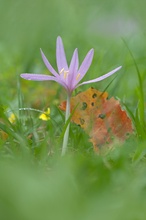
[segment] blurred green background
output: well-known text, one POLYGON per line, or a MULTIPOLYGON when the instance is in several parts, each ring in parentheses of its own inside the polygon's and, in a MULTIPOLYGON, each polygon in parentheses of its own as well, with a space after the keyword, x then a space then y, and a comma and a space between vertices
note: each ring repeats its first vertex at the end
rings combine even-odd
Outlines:
MULTIPOLYGON (((114 0, 73 0, 56 0, 52 1, 42 0, 28 0, 24 1, 20 0, 0 0, 0 76, 1 84, 0 91, 2 95, 3 102, 7 100, 12 100, 17 94, 16 88, 20 73, 25 72, 48 73, 41 59, 39 48, 42 48, 48 58, 54 67, 56 67, 55 56, 56 38, 59 34, 63 39, 68 61, 69 62, 74 49, 78 46, 79 50, 80 64, 90 47, 94 48, 95 52, 93 64, 84 79, 90 79, 103 74, 120 65, 124 66, 118 76, 110 88, 111 95, 117 96, 121 98, 126 97, 130 98, 132 102, 135 95, 133 90, 137 83, 137 77, 133 61, 122 39, 124 39, 134 56, 143 76, 145 73, 145 53, 146 49, 145 32, 146 27, 145 22, 146 17, 145 12, 145 0, 139 0, 138 4, 136 0, 122 0, 118 1, 114 0)), ((23 93, 26 94, 26 101, 31 102, 42 97, 45 92, 41 89, 44 88, 48 97, 49 95, 47 91, 48 86, 57 89, 54 83, 44 83, 25 82, 21 80, 24 89, 23 93), (32 94, 32 100, 30 94, 32 94)), ((112 78, 92 86, 102 90, 108 85, 112 78)), ((85 85, 84 89, 89 87, 85 85)))
MULTIPOLYGON (((94 48, 95 52, 93 63, 85 78, 87 80, 106 73, 116 67, 122 65, 123 67, 108 89, 111 96, 116 96, 127 103, 130 109, 134 109, 138 101, 137 90, 138 78, 133 60, 124 42, 126 42, 134 57, 139 68, 143 83, 144 91, 146 87, 145 77, 146 73, 146 0, 141 0, 57 0, 0 0, 0 103, 13 107, 18 105, 18 101, 21 91, 24 108, 33 106, 37 108, 42 109, 59 99, 58 102, 66 98, 64 90, 60 86, 53 82, 31 82, 19 78, 22 72, 48 73, 41 58, 39 48, 42 48, 52 65, 56 67, 55 55, 56 39, 59 34, 62 37, 69 62, 73 51, 77 46, 79 49, 79 57, 81 62, 89 49, 94 48)), ((69 155, 65 158, 61 158, 56 155, 48 156, 47 151, 42 149, 43 153, 34 159, 29 155, 23 155, 23 149, 16 149, 19 159, 15 158, 15 146, 19 145, 19 141, 12 143, 12 149, 8 147, 9 152, 3 159, 3 149, 1 145, 0 164, 0 219, 5 220, 20 220, 73 219, 130 220, 144 220, 146 215, 145 207, 146 205, 146 181, 145 156, 141 157, 138 161, 132 163, 132 155, 138 142, 130 141, 121 148, 118 148, 105 157, 98 156, 93 153, 79 151, 74 155, 69 155)), ((104 90, 114 76, 99 83, 91 85, 100 90, 104 90)), ((141 149, 145 149, 145 143, 138 144, 141 149)), ((84 91, 89 85, 79 88, 84 91)), ((41 148, 37 150, 41 153, 41 148)))

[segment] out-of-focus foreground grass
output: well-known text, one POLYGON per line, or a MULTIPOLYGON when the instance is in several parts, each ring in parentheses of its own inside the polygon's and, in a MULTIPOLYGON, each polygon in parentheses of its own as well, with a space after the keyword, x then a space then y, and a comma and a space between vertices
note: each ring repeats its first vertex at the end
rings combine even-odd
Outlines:
POLYGON ((146 192, 145 188, 146 182, 145 174, 146 170, 145 165, 145 159, 140 165, 132 164, 128 156, 130 152, 130 146, 127 146, 122 149, 117 149, 111 154, 104 158, 91 155, 76 154, 74 157, 70 156, 52 161, 53 163, 45 168, 42 164, 33 164, 25 158, 25 160, 6 160, 1 159, 0 166, 0 213, 1 219, 23 219, 28 220, 34 219, 38 220, 53 219, 108 219, 112 220, 121 219, 131 220, 136 219, 141 220, 145 219, 146 211, 145 212, 146 196, 146 192))
MULTIPOLYGON (((91 47, 95 48, 95 54, 93 63, 85 78, 90 79, 103 74, 118 66, 123 65, 122 69, 107 90, 111 96, 118 96, 135 115, 139 100, 145 101, 140 96, 139 90, 141 85, 145 95, 146 56, 145 23, 146 18, 145 9, 146 4, 144 0, 123 0, 119 1, 113 0, 109 1, 91 0, 63 0, 59 1, 35 0, 0 0, 0 102, 2 109, 17 110, 18 118, 16 125, 11 125, 7 120, 5 128, 9 136, 0 140, 0 219, 7 220, 14 220, 79 219, 144 220, 146 215, 146 185, 145 140, 141 141, 136 137, 104 156, 95 155, 92 149, 91 143, 88 143, 88 139, 81 129, 74 125, 71 126, 70 139, 69 145, 71 149, 66 157, 60 159, 60 147, 59 136, 63 128, 63 121, 55 105, 66 98, 64 90, 54 82, 28 82, 20 78, 21 72, 48 73, 41 59, 39 48, 42 48, 51 63, 55 68, 55 48, 56 38, 59 34, 63 39, 68 61, 73 51, 78 46, 80 62, 91 47), (18 107, 33 107, 42 110, 50 105, 52 121, 42 125, 46 130, 41 136, 44 140, 40 139, 37 128, 39 123, 37 114, 18 112, 18 107), (137 71, 132 58, 127 48, 126 43, 133 55, 140 72, 142 85, 139 84, 137 71)), ((103 91, 113 78, 111 78, 92 86, 103 91)), ((83 86, 81 91, 89 87, 83 86)))

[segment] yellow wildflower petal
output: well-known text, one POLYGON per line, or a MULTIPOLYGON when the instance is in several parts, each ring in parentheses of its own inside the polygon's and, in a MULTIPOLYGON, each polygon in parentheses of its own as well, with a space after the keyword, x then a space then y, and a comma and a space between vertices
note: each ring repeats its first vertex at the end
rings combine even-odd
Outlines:
POLYGON ((16 117, 14 113, 12 113, 8 119, 10 122, 11 124, 12 122, 12 124, 16 122, 16 117))
POLYGON ((50 116, 49 116, 44 113, 42 113, 39 117, 39 119, 46 121, 50 120, 50 116))
POLYGON ((46 115, 50 115, 50 108, 47 108, 47 112, 46 110, 45 113, 46 115))
POLYGON ((39 117, 39 119, 44 120, 45 121, 50 120, 50 108, 47 108, 47 111, 43 112, 39 117))

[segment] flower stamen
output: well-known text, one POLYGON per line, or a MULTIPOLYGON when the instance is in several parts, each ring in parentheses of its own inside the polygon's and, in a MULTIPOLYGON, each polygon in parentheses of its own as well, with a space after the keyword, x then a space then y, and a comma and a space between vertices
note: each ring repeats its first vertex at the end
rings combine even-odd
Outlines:
POLYGON ((69 73, 69 71, 64 71, 64 79, 66 79, 69 73))
POLYGON ((60 74, 64 72, 64 68, 62 68, 59 73, 60 73, 60 74))
POLYGON ((76 75, 76 80, 78 80, 81 74, 79 72, 77 76, 76 75))

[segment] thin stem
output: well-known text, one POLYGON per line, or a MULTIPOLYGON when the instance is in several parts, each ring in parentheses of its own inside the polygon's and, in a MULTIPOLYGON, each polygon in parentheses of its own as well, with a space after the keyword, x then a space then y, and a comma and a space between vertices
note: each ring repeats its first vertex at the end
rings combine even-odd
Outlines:
POLYGON ((17 109, 8 110, 7 112, 10 112, 18 110, 21 111, 34 111, 38 112, 43 113, 44 111, 38 109, 30 108, 17 108, 19 109, 15 108, 17 109))
MULTIPOLYGON (((70 123, 69 123, 66 129, 63 140, 62 152, 61 155, 64 156, 66 152, 67 148, 68 141, 69 135, 69 131, 70 123)), ((70 94, 67 94, 67 98, 66 109, 65 121, 66 123, 68 119, 70 114, 70 94)))

